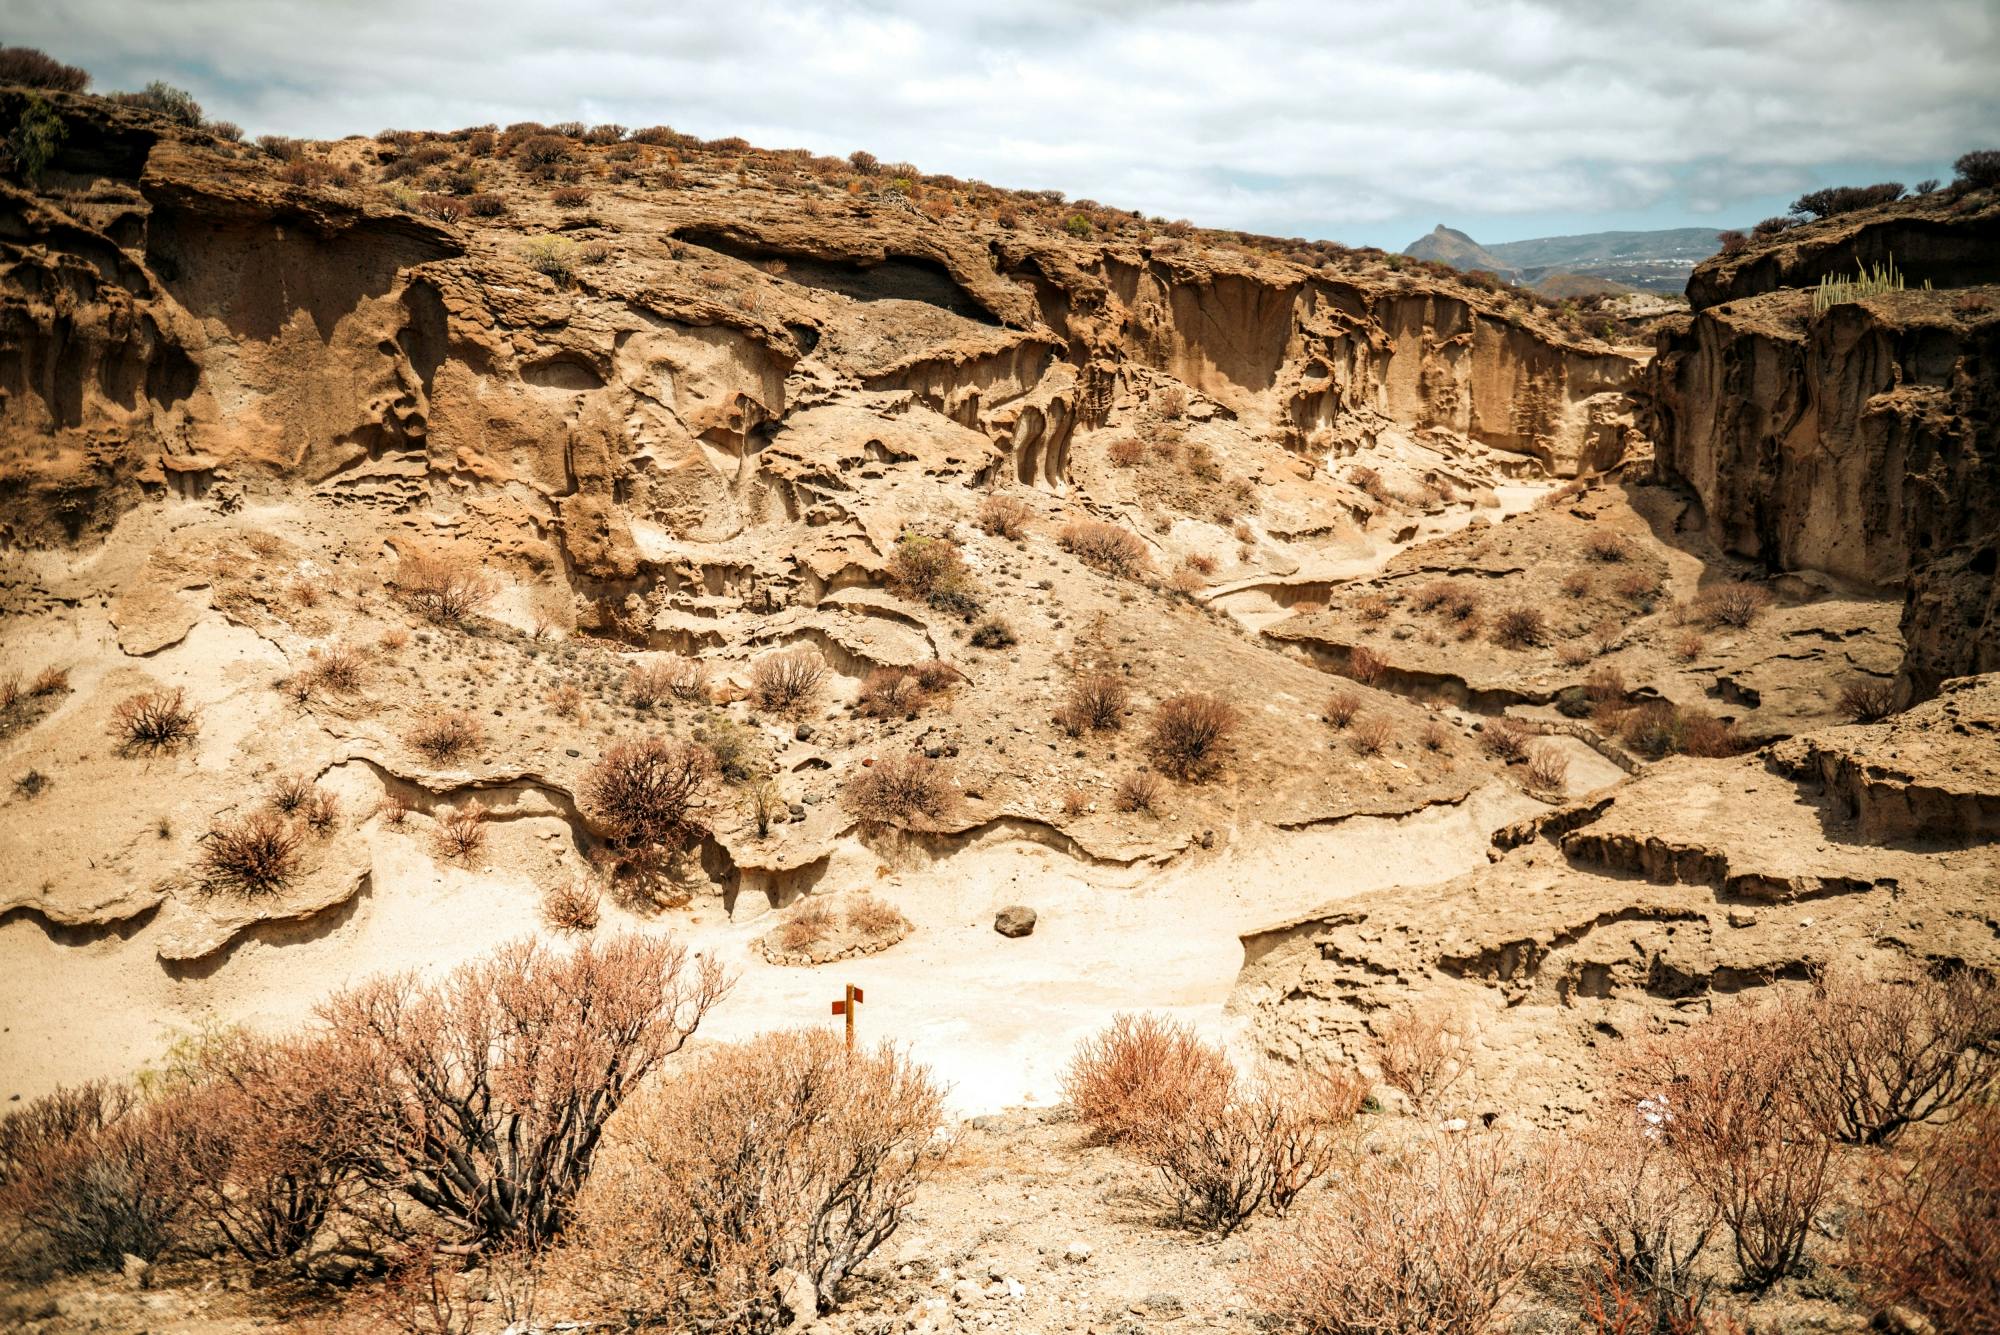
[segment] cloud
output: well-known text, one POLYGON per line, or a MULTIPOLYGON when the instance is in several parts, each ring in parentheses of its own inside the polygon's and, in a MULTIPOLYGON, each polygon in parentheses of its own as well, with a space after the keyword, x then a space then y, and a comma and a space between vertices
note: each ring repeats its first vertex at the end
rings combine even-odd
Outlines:
POLYGON ((1412 0, 1408 3, 1277 3, 1273 0, 968 0, 753 0, 701 5, 612 0, 566 6, 501 0, 478 6, 415 0, 174 0, 15 0, 9 36, 92 68, 100 87, 135 86, 157 76, 192 88, 212 113, 260 131, 334 136, 395 126, 438 128, 526 119, 665 123, 700 134, 841 153, 860 147, 933 170, 1023 187, 1050 187, 1154 213, 1289 234, 1414 219, 1721 211, 1839 173, 1843 164, 1935 164, 2000 136, 2000 16, 1989 0, 1936 0, 1920 9, 1883 0, 1692 0, 1676 5, 1622 6, 1591 0, 1412 0))

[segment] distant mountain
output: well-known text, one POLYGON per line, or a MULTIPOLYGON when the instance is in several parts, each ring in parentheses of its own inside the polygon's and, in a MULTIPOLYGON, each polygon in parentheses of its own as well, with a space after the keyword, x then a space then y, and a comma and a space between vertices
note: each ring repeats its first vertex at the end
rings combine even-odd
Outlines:
POLYGON ((1482 245, 1464 233, 1441 225, 1404 249, 1407 255, 1444 262, 1462 270, 1486 269, 1512 282, 1551 291, 1551 295, 1572 295, 1582 285, 1562 280, 1570 276, 1596 280, 1621 287, 1675 293, 1682 291, 1695 265, 1717 252, 1719 227, 1604 232, 1482 245))

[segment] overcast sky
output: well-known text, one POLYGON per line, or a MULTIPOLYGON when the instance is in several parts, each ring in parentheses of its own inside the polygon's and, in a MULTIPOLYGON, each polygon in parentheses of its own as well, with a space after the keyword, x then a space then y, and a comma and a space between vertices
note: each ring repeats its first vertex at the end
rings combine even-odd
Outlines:
POLYGON ((594 0, 448 4, 417 0, 4 0, 0 42, 37 46, 91 71, 100 92, 161 78, 192 90, 210 114, 249 131, 320 136, 534 119, 669 125, 695 134, 839 154, 865 147, 885 160, 1222 226, 1399 248, 1442 220, 1486 242, 1617 228, 1747 225, 1816 184, 1945 176, 1960 151, 2000 145, 2000 0, 1386 0, 1265 3, 1254 0, 864 0, 594 0))

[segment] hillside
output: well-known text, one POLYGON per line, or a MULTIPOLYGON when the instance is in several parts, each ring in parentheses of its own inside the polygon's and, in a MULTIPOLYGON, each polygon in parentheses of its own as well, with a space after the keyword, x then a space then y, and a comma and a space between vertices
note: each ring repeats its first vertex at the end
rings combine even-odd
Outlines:
MULTIPOLYGON (((1507 1329, 1577 1330, 1600 1294, 1585 1213, 1633 1163, 1675 1237, 1698 1190, 1638 1140, 1633 1064, 1745 1014, 1821 1017, 1768 1031, 1785 1068, 1824 1046, 1817 977, 1954 1003, 1967 1091, 2000 1011, 1991 886, 2000 882, 2000 712, 1992 592, 2000 277, 1984 264, 1995 191, 1810 230, 1700 265, 1696 305, 1641 346, 1530 295, 1399 256, 1209 230, 1088 201, 651 127, 520 124, 255 143, 149 102, 0 87, 7 142, 49 147, 0 177, 0 999, 0 1324, 25 1331, 476 1335, 618 1328, 894 1333, 1273 1331, 1299 1315, 1286 1250, 1356 1228, 1327 1284, 1432 1271, 1450 1181, 1527 1242, 1500 1279, 1463 1285, 1507 1329), (1798 284, 1887 240, 1928 237, 1918 288, 1825 305, 1798 284), (1122 1015, 1178 1024, 1094 1106, 1073 1062, 1122 1015)), ((1659 1302, 1702 1298, 1745 1329, 1866 1330, 1889 1307, 1831 1237, 1889 1162, 1803 1118, 1767 1140, 1837 1165, 1790 1258, 1763 1277, 1711 1220, 1659 1302)), ((1536 253, 1612 267, 1694 262, 1640 238, 1536 253)), ((1977 1147, 1976 1116, 1903 1142, 1977 1147)), ((1440 227, 1437 257, 1506 254, 1440 227)))
POLYGON ((1719 228, 1683 228, 1646 231, 1613 231, 1482 245, 1443 225, 1404 249, 1405 254, 1444 262, 1462 270, 1484 268, 1512 282, 1532 286, 1551 296, 1581 295, 1587 291, 1642 290, 1679 293, 1697 264, 1717 252, 1719 228), (1615 286, 1592 289, 1573 281, 1577 277, 1615 286))

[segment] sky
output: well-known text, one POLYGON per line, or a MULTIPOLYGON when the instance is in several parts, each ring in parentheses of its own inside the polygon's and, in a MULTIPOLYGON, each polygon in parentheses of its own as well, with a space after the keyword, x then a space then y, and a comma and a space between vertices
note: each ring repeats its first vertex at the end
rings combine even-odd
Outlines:
POLYGON ((1044 189, 1204 225, 1399 249, 1441 221, 1486 242, 1614 229, 1750 225, 1817 185, 1951 177, 1950 160, 1970 148, 2000 146, 2000 0, 1321 0, 1317 4, 1262 0, 618 0, 458 3, 400 0, 7 0, 0 8, 0 44, 33 45, 92 72, 98 92, 164 80, 194 92, 209 116, 261 132, 319 137, 532 120, 651 125, 841 155, 863 147, 885 160, 1015 188, 1044 189))

